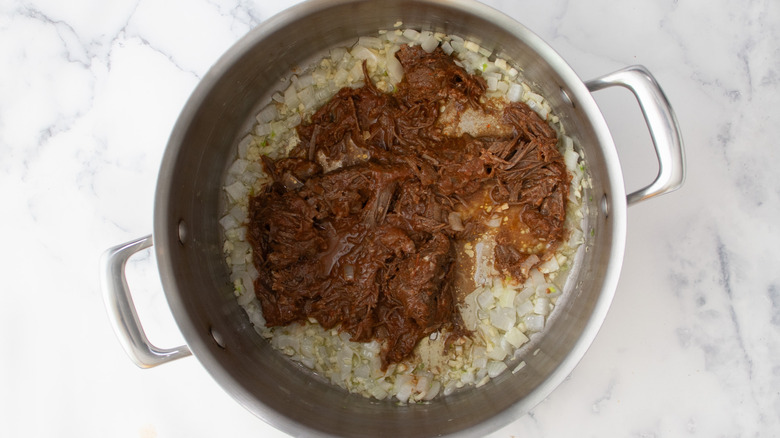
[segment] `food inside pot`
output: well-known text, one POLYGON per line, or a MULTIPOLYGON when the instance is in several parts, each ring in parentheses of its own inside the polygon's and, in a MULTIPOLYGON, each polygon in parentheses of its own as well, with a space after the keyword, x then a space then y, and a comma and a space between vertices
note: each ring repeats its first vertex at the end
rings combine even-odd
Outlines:
POLYGON ((489 61, 476 44, 446 35, 397 30, 363 38, 350 49, 335 49, 304 75, 294 77, 289 88, 259 114, 256 129, 239 147, 239 157, 229 170, 226 189, 231 206, 221 222, 226 231, 225 249, 239 298, 259 332, 277 348, 347 389, 379 398, 394 396, 400 400, 427 400, 466 384, 480 385, 507 369, 532 334, 541 330, 560 292, 568 262, 581 241, 581 188, 583 179, 577 154, 542 98, 516 79, 518 71, 499 58, 489 61))

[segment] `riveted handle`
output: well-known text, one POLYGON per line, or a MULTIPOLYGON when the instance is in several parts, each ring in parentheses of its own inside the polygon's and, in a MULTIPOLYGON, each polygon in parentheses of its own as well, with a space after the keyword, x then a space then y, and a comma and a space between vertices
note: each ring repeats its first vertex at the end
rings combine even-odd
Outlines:
POLYGON ((125 276, 125 269, 128 259, 134 254, 144 249, 151 247, 153 243, 152 236, 149 235, 108 249, 101 258, 101 285, 104 301, 115 332, 126 352, 136 365, 142 368, 150 368, 177 359, 191 355, 189 348, 185 345, 168 349, 157 348, 147 338, 139 320, 125 276))
POLYGON ((676 190, 681 187, 685 179, 685 162, 683 141, 679 125, 673 110, 666 96, 657 81, 647 69, 639 64, 594 79, 585 83, 588 89, 592 92, 615 86, 621 86, 630 90, 635 96, 645 119, 658 158, 659 170, 656 178, 651 184, 628 195, 627 202, 629 206, 647 199, 676 190))

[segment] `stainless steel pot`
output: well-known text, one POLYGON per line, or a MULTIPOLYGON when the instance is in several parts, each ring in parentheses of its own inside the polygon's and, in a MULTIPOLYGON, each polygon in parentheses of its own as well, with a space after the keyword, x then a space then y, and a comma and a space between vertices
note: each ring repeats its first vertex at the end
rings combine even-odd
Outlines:
POLYGON ((681 134, 669 103, 653 77, 641 66, 630 67, 586 83, 547 44, 523 26, 495 10, 470 0, 334 0, 314 0, 291 8, 261 24, 231 48, 205 76, 185 106, 173 130, 160 169, 155 202, 154 244, 165 295, 188 346, 160 350, 149 343, 138 320, 124 276, 124 265, 130 255, 153 244, 151 235, 110 249, 103 257, 102 276, 105 300, 119 338, 133 360, 141 367, 154 366, 193 353, 227 392, 256 415, 289 434, 309 436, 385 436, 484 435, 516 419, 545 398, 570 373, 595 338, 612 300, 622 263, 626 231, 626 206, 678 188, 685 178, 681 134), (593 186, 585 196, 589 210, 584 224, 589 238, 579 253, 565 289, 568 299, 559 304, 544 334, 534 340, 525 359, 527 366, 518 374, 506 373, 477 389, 461 391, 426 404, 398 405, 351 395, 319 379, 274 351, 255 331, 234 298, 222 252, 219 218, 224 174, 235 153, 236 142, 250 128, 255 113, 294 66, 303 66, 330 47, 352 43, 361 35, 372 35, 379 29, 391 29, 399 19, 407 27, 460 35, 523 67, 523 76, 546 97, 585 157, 593 186), (658 178, 645 188, 626 196, 620 165, 610 132, 590 92, 612 86, 624 86, 634 93, 646 119, 659 159, 658 178))

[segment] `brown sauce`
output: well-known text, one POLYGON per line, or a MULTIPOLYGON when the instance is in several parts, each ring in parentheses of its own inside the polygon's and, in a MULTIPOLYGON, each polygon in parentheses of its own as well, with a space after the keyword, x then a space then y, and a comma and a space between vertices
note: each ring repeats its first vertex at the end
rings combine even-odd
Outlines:
POLYGON ((404 78, 393 93, 381 93, 366 75, 363 88, 344 88, 296 130, 301 141, 288 157, 276 161, 266 158, 264 165, 274 181, 250 200, 248 235, 259 275, 254 286, 268 326, 280 326, 313 318, 327 329, 338 327, 356 342, 382 341, 382 368, 410 357, 420 339, 446 328, 451 339, 466 335, 458 310, 458 295, 469 292, 468 278, 474 263, 462 249, 487 232, 495 238, 495 269, 519 281, 526 280, 520 266, 530 254, 551 255, 565 236, 564 222, 570 178, 557 147, 556 132, 524 103, 497 105, 484 99, 485 84, 481 77, 470 75, 439 49, 430 54, 417 47, 404 46, 395 54, 404 69, 404 78), (466 133, 456 127, 473 125, 466 133))

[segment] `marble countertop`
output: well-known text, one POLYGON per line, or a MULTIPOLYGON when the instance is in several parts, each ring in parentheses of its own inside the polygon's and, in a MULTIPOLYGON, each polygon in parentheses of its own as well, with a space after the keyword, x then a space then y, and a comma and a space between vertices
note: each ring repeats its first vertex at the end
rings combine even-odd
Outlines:
MULTIPOLYGON (((114 336, 104 309, 98 279, 98 260, 105 248, 151 233, 153 200, 159 163, 170 131, 187 97, 217 58, 250 29, 297 1, 128 0, 12 1, 0 3, 0 201, 3 249, 0 255, 0 432, 3 436, 50 437, 285 437, 234 402, 193 357, 145 371, 132 364, 114 336)), ((644 64, 657 78, 674 106, 686 144, 688 178, 682 190, 630 207, 624 265, 612 307, 595 342, 570 377, 530 413, 494 433, 491 437, 648 437, 777 436, 780 432, 780 281, 778 274, 780 235, 780 178, 772 165, 778 158, 780 131, 780 3, 773 0, 747 2, 690 0, 572 1, 489 0, 489 4, 528 26, 561 54, 584 80, 634 64, 644 64)), ((650 139, 632 95, 619 89, 595 93, 618 147, 628 191, 649 183, 657 170, 650 139)), ((129 264, 128 272, 141 317, 152 341, 168 347, 182 342, 162 293, 153 256, 147 252, 129 264)))

